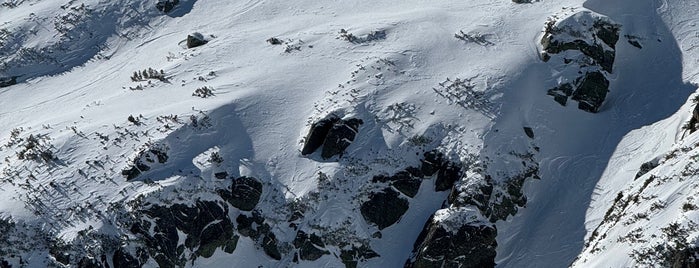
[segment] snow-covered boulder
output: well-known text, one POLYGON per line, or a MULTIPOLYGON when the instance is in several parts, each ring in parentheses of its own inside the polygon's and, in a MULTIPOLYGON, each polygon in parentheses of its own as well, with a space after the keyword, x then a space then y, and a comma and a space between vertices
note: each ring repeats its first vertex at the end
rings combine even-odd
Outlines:
POLYGON ((542 59, 555 67, 560 74, 559 83, 548 91, 548 95, 554 96, 554 100, 565 106, 569 98, 579 102, 578 108, 585 111, 596 113, 604 101, 609 90, 609 84, 608 75, 612 73, 616 53, 615 47, 619 37, 620 25, 606 17, 588 10, 583 10, 564 15, 560 18, 555 16, 547 21, 541 41, 542 52, 542 59))

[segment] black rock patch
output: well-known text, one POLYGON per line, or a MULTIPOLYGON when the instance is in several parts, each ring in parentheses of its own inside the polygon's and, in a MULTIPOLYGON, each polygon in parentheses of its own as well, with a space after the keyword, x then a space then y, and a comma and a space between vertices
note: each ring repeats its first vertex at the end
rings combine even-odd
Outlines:
POLYGON ((360 210, 364 218, 367 222, 375 224, 379 229, 383 229, 396 223, 409 208, 409 202, 405 199, 399 197, 399 193, 390 188, 386 188, 381 192, 370 194, 370 200, 362 204, 360 210))
POLYGON ((245 176, 232 180, 230 190, 219 189, 217 192, 222 198, 234 207, 244 211, 252 211, 258 203, 262 194, 263 186, 261 182, 254 178, 245 176))

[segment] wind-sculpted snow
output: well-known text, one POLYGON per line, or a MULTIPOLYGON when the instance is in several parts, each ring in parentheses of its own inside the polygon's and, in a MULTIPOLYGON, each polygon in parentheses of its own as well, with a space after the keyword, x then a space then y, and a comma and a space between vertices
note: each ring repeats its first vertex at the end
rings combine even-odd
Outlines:
POLYGON ((598 266, 687 265, 696 253, 693 173, 695 134, 681 129, 691 116, 694 67, 692 2, 663 3, 628 1, 384 1, 170 1, 0 1, 0 266, 25 267, 394 267, 398 266, 529 267, 598 266))

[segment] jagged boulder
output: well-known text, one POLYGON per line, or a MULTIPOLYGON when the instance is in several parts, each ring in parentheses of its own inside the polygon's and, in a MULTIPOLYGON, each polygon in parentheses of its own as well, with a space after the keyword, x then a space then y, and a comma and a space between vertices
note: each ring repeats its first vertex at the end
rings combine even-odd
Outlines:
POLYGON ((542 47, 542 60, 547 61, 554 59, 560 59, 566 64, 566 68, 572 68, 571 72, 558 72, 562 73, 574 73, 581 74, 571 77, 561 77, 560 81, 576 81, 574 82, 564 82, 548 90, 548 95, 553 96, 555 101, 565 106, 569 98, 579 102, 578 108, 587 112, 596 113, 604 101, 609 90, 609 82, 607 75, 612 73, 615 56, 615 46, 619 39, 620 25, 603 16, 588 10, 584 10, 559 19, 549 20, 546 24, 545 31, 540 43, 542 47))
POLYGON ((179 0, 159 0, 156 4, 156 8, 160 11, 166 13, 168 13, 173 10, 175 6, 179 4, 179 0))
POLYGON ((459 164, 448 161, 441 152, 433 151, 435 150, 424 153, 424 157, 421 163, 420 173, 424 174, 424 176, 431 176, 437 173, 437 178, 435 182, 435 191, 443 191, 450 190, 453 185, 461 176, 462 171, 459 164))
POLYGON ((230 190, 224 189, 219 189, 218 193, 220 196, 234 207, 244 211, 252 211, 258 203, 260 199, 263 190, 263 186, 261 182, 254 178, 245 176, 232 180, 230 190))
POLYGON ((495 239, 497 234, 497 229, 493 226, 480 225, 478 226, 464 225, 452 232, 443 227, 440 223, 430 220, 423 230, 415 244, 412 256, 406 263, 405 267, 413 268, 432 267, 442 267, 483 268, 495 266, 495 261, 497 243, 495 239))
POLYGON ((313 124, 305 139, 305 143, 302 149, 302 155, 307 155, 312 153, 322 147, 321 156, 325 160, 337 155, 342 155, 347 148, 354 140, 359 131, 359 127, 363 124, 363 120, 355 118, 341 119, 334 115, 332 115, 313 124))
POLYGON ((278 241, 275 234, 271 232, 267 232, 269 233, 266 233, 263 239, 262 244, 263 251, 269 256, 276 260, 281 260, 282 256, 281 252, 279 250, 278 245, 278 241))
POLYGON ((186 43, 187 48, 192 48, 201 46, 207 44, 208 42, 201 33, 196 32, 187 36, 186 43))
POLYGON ((572 96, 572 99, 579 102, 578 108, 592 113, 596 113, 606 97, 609 86, 609 82, 605 76, 599 71, 586 73, 579 84, 572 96))
POLYGON ((330 252, 325 249, 325 244, 318 235, 312 234, 308 234, 300 230, 293 242, 293 244, 298 250, 298 255, 301 260, 306 260, 313 261, 318 259, 324 255, 330 254, 330 252))
POLYGON ((409 208, 409 202, 405 199, 400 197, 398 192, 390 188, 386 188, 381 192, 371 194, 369 200, 361 205, 360 210, 362 215, 367 222, 375 224, 381 230, 396 223, 409 208))
POLYGON ((345 120, 341 120, 335 123, 329 131, 324 141, 321 155, 325 160, 334 156, 343 154, 345 150, 354 140, 358 132, 360 126, 364 122, 360 119, 353 118, 345 120))
POLYGON ((314 152, 322 146, 324 141, 333 125, 338 122, 340 118, 333 116, 328 117, 312 124, 310 131, 306 137, 304 146, 302 150, 302 154, 306 155, 310 154, 314 152))

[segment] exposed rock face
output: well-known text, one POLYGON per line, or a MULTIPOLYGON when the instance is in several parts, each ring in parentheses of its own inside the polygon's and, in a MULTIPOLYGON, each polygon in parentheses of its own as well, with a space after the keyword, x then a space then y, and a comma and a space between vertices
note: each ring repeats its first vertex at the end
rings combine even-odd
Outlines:
POLYGON ((635 179, 639 178, 658 166, 659 166, 659 164, 657 160, 652 161, 646 162, 642 164, 639 170, 635 176, 635 179))
MULTIPOLYGON (((197 201, 192 207, 182 204, 175 204, 169 207, 153 205, 139 212, 142 216, 131 226, 131 232, 141 236, 150 256, 155 259, 160 267, 169 267, 182 266, 188 261, 200 256, 206 258, 211 257, 216 249, 221 248, 224 252, 231 253, 235 250, 238 238, 234 231, 233 225, 228 216, 228 206, 211 201, 197 201), (180 243, 180 233, 186 235, 185 243, 180 243), (184 252, 185 247, 194 253, 188 256, 184 252)), ((122 259, 128 267, 134 267, 132 259, 125 255, 122 259)))
POLYGON ((362 204, 360 209, 363 216, 367 222, 375 224, 379 229, 383 229, 396 223, 409 208, 409 202, 405 199, 399 197, 399 193, 390 188, 386 188, 381 192, 370 194, 370 200, 362 204))
POLYGON ((579 84, 577 89, 573 93, 572 99, 579 102, 579 109, 593 113, 597 112, 606 97, 609 86, 609 82, 601 72, 597 71, 594 72, 586 73, 579 84))
POLYGON ((156 4, 156 8, 160 11, 162 12, 169 13, 175 6, 179 4, 179 0, 159 0, 156 4))
POLYGON ((494 267, 497 243, 495 239, 498 230, 493 226, 478 226, 464 225, 453 233, 447 230, 437 222, 430 220, 421 233, 414 247, 414 255, 406 263, 405 267, 417 268, 428 267, 461 267, 465 268, 470 267, 477 268, 494 267))
POLYGON ((138 267, 140 267, 144 264, 130 254, 125 249, 121 248, 119 248, 114 252, 113 257, 113 264, 115 268, 138 267))
POLYGON ((609 90, 609 82, 607 75, 612 73, 615 56, 615 46, 619 39, 620 26, 603 16, 586 10, 575 13, 558 21, 554 20, 548 21, 545 28, 545 33, 541 41, 543 50, 542 57, 543 61, 562 60, 570 70, 567 76, 563 75, 560 84, 548 90, 548 95, 553 96, 555 101, 565 106, 569 98, 579 102, 579 109, 589 112, 596 113, 604 101, 609 90))
POLYGON ((392 176, 386 176, 380 175, 373 178, 373 182, 389 182, 391 186, 392 186, 402 193, 409 197, 413 198, 417 194, 422 181, 420 178, 416 178, 407 171, 402 171, 397 173, 392 176))
POLYGON ((333 125, 324 141, 321 155, 325 160, 334 156, 343 154, 345 150, 354 140, 358 132, 360 126, 364 122, 360 119, 353 118, 346 120, 341 120, 333 125))
POLYGON ((254 178, 250 177, 242 177, 232 180, 230 191, 224 190, 218 190, 218 194, 225 200, 232 205, 232 206, 244 211, 252 211, 258 203, 262 194, 263 186, 261 182, 254 178))
POLYGON ((437 178, 435 184, 435 191, 443 191, 450 190, 453 185, 461 176, 461 169, 459 165, 446 160, 442 153, 435 151, 429 151, 424 154, 424 159, 422 160, 421 171, 424 176, 431 176, 437 173, 437 178))
POLYGON ((690 134, 695 132, 696 130, 697 125, 699 122, 699 104, 696 104, 693 110, 691 119, 690 120, 688 123, 688 127, 690 132, 690 134))
POLYGON ((381 256, 370 248, 364 245, 363 245, 359 247, 354 247, 354 246, 349 249, 343 249, 340 256, 346 268, 356 268, 359 261, 367 260, 373 258, 379 257, 381 256))
POLYGON ((298 249, 298 255, 301 260, 306 260, 313 261, 318 259, 324 255, 331 253, 325 249, 325 245, 321 239, 321 238, 314 234, 309 235, 302 231, 299 231, 296 237, 293 242, 294 246, 298 249))
POLYGON ((127 181, 137 178, 143 172, 150 170, 152 165, 156 163, 162 164, 166 163, 169 158, 167 153, 168 149, 166 145, 160 144, 155 144, 150 147, 140 151, 136 157, 133 161, 132 165, 123 170, 122 171, 122 175, 126 176, 127 181))
MULTIPOLYGON (((528 178, 538 178, 539 167, 532 153, 519 154, 512 151, 510 154, 499 156, 513 163, 522 163, 521 170, 508 176, 496 171, 489 171, 485 163, 475 163, 469 164, 464 173, 456 177, 460 179, 451 189, 447 205, 442 209, 438 210, 426 224, 414 247, 411 257, 406 263, 406 267, 493 267, 495 263, 495 249, 497 245, 495 238, 497 233, 494 223, 515 214, 519 207, 526 205, 526 197, 521 188, 528 178), (500 176, 496 180, 493 176, 500 176)), ((447 162, 439 172, 433 171, 434 163, 444 162, 439 155, 430 153, 425 159, 422 171, 427 172, 440 173, 457 164, 447 162)))
POLYGON ((187 48, 192 48, 201 46, 207 44, 208 42, 201 33, 196 33, 196 32, 187 36, 186 42, 187 48))
POLYGON ((0 77, 0 88, 7 87, 17 84, 17 77, 0 77))
POLYGON ((311 128, 305 140, 305 143, 302 152, 303 155, 307 155, 314 152, 322 146, 325 139, 333 125, 341 119, 334 116, 330 116, 329 118, 323 119, 317 122, 312 124, 311 128))
POLYGON ((345 150, 354 140, 359 130, 359 126, 364 122, 360 119, 355 118, 345 119, 340 119, 333 115, 329 117, 321 120, 313 124, 306 138, 302 153, 304 155, 310 154, 322 147, 321 156, 324 159, 328 159, 334 156, 343 154, 345 150))
POLYGON ((266 223, 264 218, 258 211, 253 211, 251 217, 244 214, 239 215, 236 219, 238 232, 243 236, 251 238, 255 242, 260 244, 266 254, 274 259, 280 260, 282 256, 278 246, 278 242, 275 234, 271 232, 271 226, 267 223, 266 223))

